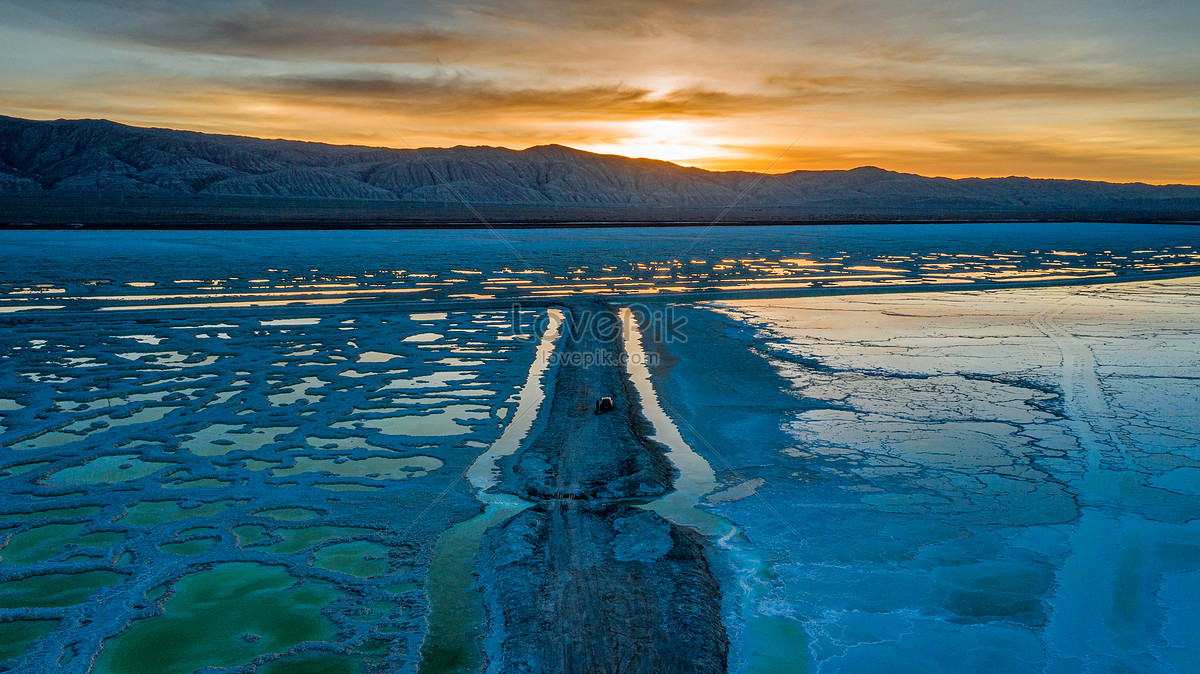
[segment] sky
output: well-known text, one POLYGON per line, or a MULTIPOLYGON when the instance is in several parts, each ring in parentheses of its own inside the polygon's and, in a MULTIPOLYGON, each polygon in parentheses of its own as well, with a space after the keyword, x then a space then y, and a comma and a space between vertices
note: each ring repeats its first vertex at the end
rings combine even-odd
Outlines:
POLYGON ((1063 0, 822 0, 482 0, 471 2, 368 0, 0 0, 0 114, 34 119, 103 118, 127 124, 322 142, 399 147, 498 145, 517 149, 553 142, 592 151, 664 159, 715 170, 783 171, 877 166, 891 170, 952 177, 1016 175, 1162 183, 1200 183, 1200 0, 1063 0))

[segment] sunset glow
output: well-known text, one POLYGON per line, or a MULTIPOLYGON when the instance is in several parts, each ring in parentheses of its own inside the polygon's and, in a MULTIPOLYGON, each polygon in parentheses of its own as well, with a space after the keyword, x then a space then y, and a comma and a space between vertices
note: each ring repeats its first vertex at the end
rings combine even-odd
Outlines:
POLYGON ((926 0, 882 4, 851 0, 814 4, 756 0, 737 7, 708 0, 478 3, 393 3, 370 0, 347 3, 215 0, 201 3, 2 0, 0 12, 0 114, 37 119, 104 118, 135 125, 354 144, 405 146, 495 145, 516 148, 555 143, 596 151, 663 159, 715 169, 766 170, 830 169, 875 165, 894 170, 955 177, 1021 175, 1166 183, 1200 181, 1200 50, 1194 37, 1200 6, 1193 2, 1166 2, 1134 7, 1053 2, 992 3, 975 0, 950 6, 926 0))
POLYGON ((621 123, 614 125, 614 141, 580 144, 581 149, 602 153, 617 154, 632 157, 657 159, 687 164, 703 159, 720 157, 723 151, 719 145, 714 144, 710 132, 702 129, 700 124, 685 121, 656 119, 621 123))

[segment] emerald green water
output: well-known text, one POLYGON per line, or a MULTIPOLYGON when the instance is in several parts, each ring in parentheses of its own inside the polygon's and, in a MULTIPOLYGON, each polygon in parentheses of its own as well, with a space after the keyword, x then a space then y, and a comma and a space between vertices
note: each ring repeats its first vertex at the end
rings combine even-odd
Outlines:
POLYGON ((205 504, 192 508, 184 508, 174 501, 144 501, 129 508, 126 514, 118 520, 124 524, 149 527, 193 517, 211 516, 220 513, 230 506, 230 502, 217 502, 205 504))
POLYGON ((106 571, 90 571, 78 573, 60 573, 44 574, 0 583, 0 608, 38 608, 71 606, 82 602, 100 588, 117 583, 126 578, 123 574, 106 571))
POLYGON ((282 537, 283 541, 262 547, 266 551, 281 554, 292 554, 308 548, 317 543, 336 538, 368 533, 369 529, 353 527, 313 526, 294 529, 276 529, 274 533, 282 537))
POLYGON ((318 518, 318 512, 309 509, 296 507, 298 508, 277 508, 261 510, 256 513, 257 515, 282 521, 301 521, 318 518))
POLYGON ((322 654, 304 654, 273 661, 256 669, 256 674, 354 674, 362 670, 353 658, 347 656, 321 653, 322 654))
POLYGON ((117 532, 96 532, 80 536, 85 524, 48 524, 21 532, 13 535, 7 544, 0 551, 0 562, 8 564, 27 564, 47 560, 64 551, 78 548, 111 546, 124 540, 124 534, 117 532))
POLYGON ((474 589, 474 565, 484 534, 488 528, 503 522, 525 508, 524 504, 505 507, 494 504, 481 515, 456 525, 438 539, 433 552, 434 563, 430 568, 427 589, 433 609, 430 618, 430 632, 423 649, 420 673, 431 674, 478 671, 481 657, 479 645, 479 630, 485 619, 481 596, 474 589))
POLYGON ((2 471, 8 476, 19 476, 46 465, 52 462, 44 461, 39 462, 36 462, 21 464, 10 466, 2 471))
POLYGON ((331 545, 320 549, 315 554, 314 565, 327 570, 344 573, 364 578, 372 577, 386 573, 389 568, 387 558, 388 548, 382 544, 366 541, 358 541, 331 545))
POLYGON ((146 461, 133 454, 99 457, 79 466, 68 467, 54 473, 42 480, 46 486, 62 488, 102 483, 118 483, 141 479, 173 464, 165 462, 156 462, 146 461))
MULTIPOLYGON (((340 594, 336 588, 324 582, 307 580, 300 583, 282 567, 250 563, 228 563, 183 578, 176 583, 174 595, 166 602, 164 615, 135 623, 117 636, 107 640, 93 670, 94 674, 187 674, 203 667, 232 667, 244 665, 261 655, 280 652, 302 642, 327 640, 336 635, 335 627, 321 613, 321 609, 340 594)), ((294 671, 289 668, 270 671, 294 671)))
POLYGON ((789 617, 760 615, 747 618, 746 639, 749 652, 749 662, 745 670, 746 674, 805 674, 810 670, 811 656, 808 650, 810 640, 802 625, 789 617))
POLYGON ((232 530, 237 539, 237 546, 242 547, 252 545, 268 538, 266 528, 259 525, 242 525, 234 527, 232 530))
POLYGON ((21 655, 33 641, 54 630, 58 626, 59 620, 14 620, 0 623, 0 663, 21 655))
POLYGON ((437 458, 426 456, 393 457, 389 456, 376 456, 339 462, 342 457, 318 457, 300 456, 295 459, 295 466, 285 469, 273 469, 272 475, 282 477, 306 473, 320 473, 325 472, 342 477, 361 477, 374 476, 370 479, 385 480, 407 479, 421 476, 442 466, 443 462, 437 458))

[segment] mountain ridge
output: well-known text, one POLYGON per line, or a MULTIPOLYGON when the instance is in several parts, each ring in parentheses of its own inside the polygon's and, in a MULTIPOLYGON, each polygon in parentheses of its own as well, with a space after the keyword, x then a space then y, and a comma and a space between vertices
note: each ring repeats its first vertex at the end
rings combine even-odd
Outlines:
POLYGON ((134 127, 106 120, 29 120, 0 116, 0 204, 13 211, 14 196, 37 197, 50 204, 54 197, 96 193, 98 201, 135 197, 163 202, 186 198, 214 204, 225 200, 301 200, 316 208, 323 202, 389 208, 451 209, 463 205, 502 208, 555 208, 636 210, 699 212, 736 206, 742 211, 760 209, 772 220, 883 216, 922 219, 974 214, 985 217, 1081 213, 1188 219, 1200 210, 1200 185, 1158 185, 1012 176, 1001 178, 962 178, 928 177, 867 166, 846 170, 803 170, 777 174, 708 170, 659 160, 593 153, 554 143, 519 150, 489 146, 399 149, 134 127))

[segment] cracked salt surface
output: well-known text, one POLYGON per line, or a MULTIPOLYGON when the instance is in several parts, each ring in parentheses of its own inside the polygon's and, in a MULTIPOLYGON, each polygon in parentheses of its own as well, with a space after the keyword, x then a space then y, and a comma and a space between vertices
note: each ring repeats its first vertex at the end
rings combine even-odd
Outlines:
MULTIPOLYGON (((337 315, 301 319, 223 316, 219 326, 228 339, 214 340, 195 329, 202 319, 124 315, 82 322, 66 320, 0 325, 0 341, 9 355, 0 377, 0 654, 18 671, 187 672, 207 666, 289 671, 292 666, 324 671, 395 671, 415 668, 426 629, 428 564, 435 539, 450 524, 470 518, 477 508, 466 489, 454 490, 455 477, 496 439, 517 404, 513 396, 534 358, 534 344, 503 341, 512 328, 510 311, 457 312, 337 315), (434 329, 443 336, 470 329, 472 347, 487 359, 464 360, 455 337, 417 343, 403 341, 434 329), (398 397, 385 391, 401 371, 415 382, 398 397), (342 377, 343 361, 355 363, 355 377, 342 377)), ((539 313, 519 313, 520 330, 531 332, 539 313)))
MULTIPOLYGON (((1200 375, 1200 280, 1182 279, 1107 286, 719 303, 713 307, 753 329, 734 338, 761 350, 792 389, 793 402, 769 412, 732 399, 721 413, 744 424, 772 417, 782 430, 774 446, 736 447, 736 423, 715 422, 703 428, 712 446, 721 448, 740 477, 763 481, 754 498, 711 506, 776 555, 774 590, 757 608, 764 613, 788 615, 804 624, 813 672, 1035 671, 1195 671, 1200 621, 1200 499, 1200 404, 1196 383, 1200 375)), ((671 403, 696 415, 703 407, 689 355, 666 374, 671 403)), ((719 369, 710 378, 737 377, 716 358, 699 366, 719 369)), ((776 383, 738 382, 744 390, 776 383)))

